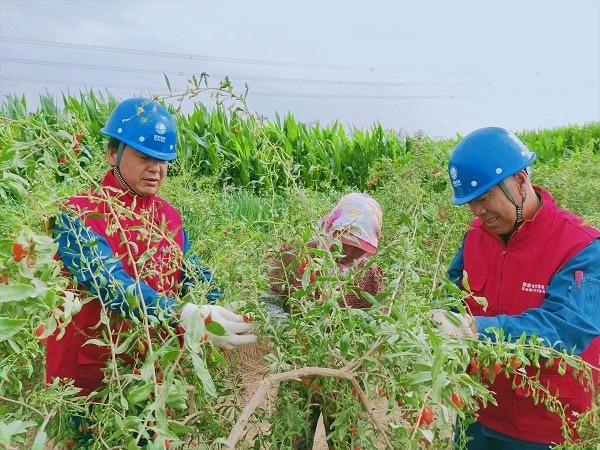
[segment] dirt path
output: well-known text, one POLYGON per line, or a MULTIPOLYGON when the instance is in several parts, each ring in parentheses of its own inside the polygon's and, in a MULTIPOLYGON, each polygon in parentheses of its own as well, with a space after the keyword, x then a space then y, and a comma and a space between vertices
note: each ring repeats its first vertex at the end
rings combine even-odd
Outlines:
MULTIPOLYGON (((238 349, 236 357, 238 364, 238 370, 242 375, 246 392, 239 397, 239 403, 242 407, 246 406, 258 387, 260 382, 268 375, 268 364, 263 357, 268 353, 268 347, 267 343, 261 343, 253 346, 248 346, 238 349)), ((320 419, 315 438, 313 450, 328 450, 325 438, 325 433, 322 421, 320 419)), ((277 391, 277 386, 268 391, 267 398, 261 403, 260 407, 268 411, 272 411, 277 391)))
MULTIPOLYGON (((268 364, 263 357, 268 353, 268 345, 264 342, 256 345, 244 347, 236 351, 235 359, 238 365, 237 369, 242 374, 246 390, 244 394, 239 396, 239 404, 243 407, 247 405, 251 398, 258 388, 260 383, 268 374, 268 364)), ((399 423, 403 422, 400 409, 397 413, 388 414, 387 407, 387 401, 383 397, 380 402, 373 405, 375 408, 374 414, 383 426, 389 421, 393 421, 399 423)), ((325 431, 322 420, 319 421, 314 443, 313 450, 328 450, 325 438, 325 431)), ((274 387, 268 393, 266 398, 261 402, 260 407, 268 412, 272 412, 278 387, 274 387)), ((385 444, 382 442, 376 445, 378 449, 385 448, 385 444)), ((252 424, 249 427, 249 435, 252 435, 252 424)))

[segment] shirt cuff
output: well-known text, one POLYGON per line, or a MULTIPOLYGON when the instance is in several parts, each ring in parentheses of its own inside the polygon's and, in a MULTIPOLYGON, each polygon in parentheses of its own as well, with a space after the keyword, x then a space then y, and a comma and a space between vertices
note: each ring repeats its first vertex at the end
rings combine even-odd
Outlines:
POLYGON ((496 340, 496 335, 492 332, 487 331, 488 328, 500 328, 499 320, 495 317, 489 317, 477 316, 473 318, 475 322, 476 322, 480 339, 483 337, 487 337, 494 341, 496 340))

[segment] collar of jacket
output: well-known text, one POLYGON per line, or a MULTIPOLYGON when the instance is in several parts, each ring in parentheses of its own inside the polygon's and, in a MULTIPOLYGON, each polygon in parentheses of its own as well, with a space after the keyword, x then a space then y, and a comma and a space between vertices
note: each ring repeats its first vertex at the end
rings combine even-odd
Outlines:
MULTIPOLYGON (((538 186, 534 185, 533 187, 535 192, 541 194, 542 205, 535 214, 533 218, 524 221, 521 225, 511 236, 506 245, 516 240, 526 239, 531 235, 536 233, 536 230, 551 218, 556 208, 556 204, 554 199, 548 191, 538 186)), ((485 224, 481 219, 477 218, 471 223, 471 228, 480 227, 485 233, 498 240, 502 240, 501 237, 489 231, 489 230, 485 224)))
POLYGON ((136 195, 120 184, 114 173, 112 168, 106 173, 101 185, 104 191, 108 190, 109 195, 116 197, 121 201, 129 205, 134 203, 144 208, 152 204, 156 198, 156 194, 146 197, 136 195))

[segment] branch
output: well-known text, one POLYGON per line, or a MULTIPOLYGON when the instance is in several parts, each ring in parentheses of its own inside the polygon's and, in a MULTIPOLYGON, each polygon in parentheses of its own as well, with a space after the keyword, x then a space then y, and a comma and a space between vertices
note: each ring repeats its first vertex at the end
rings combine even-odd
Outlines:
POLYGON ((369 414, 382 434, 389 448, 393 448, 382 428, 372 415, 369 400, 356 379, 352 368, 348 366, 340 369, 336 369, 315 367, 306 367, 282 373, 270 375, 261 381, 257 390, 243 410, 232 430, 225 444, 227 450, 235 450, 236 444, 239 440, 247 426, 249 419, 265 397, 268 390, 273 384, 278 384, 284 381, 290 380, 312 375, 321 376, 326 376, 343 379, 350 381, 356 389, 359 396, 367 408, 369 414))
POLYGON ((0 401, 5 401, 10 403, 14 403, 21 406, 22 407, 29 409, 33 411, 42 417, 46 417, 44 413, 35 408, 20 401, 11 399, 3 396, 0 396, 0 401))

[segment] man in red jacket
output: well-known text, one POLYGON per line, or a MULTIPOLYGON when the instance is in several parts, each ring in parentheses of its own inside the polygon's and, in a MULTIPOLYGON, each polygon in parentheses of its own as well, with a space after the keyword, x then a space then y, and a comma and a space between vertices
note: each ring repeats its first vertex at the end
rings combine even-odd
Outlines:
POLYGON ((47 343, 46 378, 50 384, 55 378, 72 379, 82 395, 87 395, 104 386, 106 364, 114 357, 132 361, 123 351, 115 352, 107 344, 135 320, 153 328, 182 326, 186 332, 192 324, 210 316, 224 327, 225 335, 207 334, 208 340, 218 347, 232 348, 255 342, 256 336, 242 333, 252 330, 252 324, 245 323, 243 317, 213 303, 221 296, 219 289, 208 287, 207 303, 201 306, 190 303, 183 304, 179 299, 191 289, 201 290, 197 286, 212 283, 212 275, 208 268, 202 266, 198 258, 190 254, 190 246, 180 213, 166 201, 155 194, 166 178, 168 162, 176 158, 176 125, 169 112, 157 101, 141 98, 131 98, 118 104, 101 131, 110 137, 108 145, 108 160, 111 166, 100 185, 88 192, 72 197, 57 219, 53 232, 58 245, 58 254, 66 270, 77 279, 79 290, 91 292, 91 298, 73 318, 59 340, 57 332, 47 343))
MULTIPOLYGON (((477 130, 463 138, 454 149, 450 157, 448 170, 454 193, 452 200, 455 205, 467 204, 475 217, 460 249, 451 264, 448 273, 463 288, 463 270, 467 273, 471 296, 465 300, 471 316, 456 315, 462 325, 457 327, 439 310, 432 317, 440 322, 443 330, 455 336, 495 339, 494 328, 515 339, 523 335, 541 337, 550 345, 573 352, 597 369, 600 352, 600 231, 585 224, 581 219, 558 207, 547 191, 531 184, 528 167, 536 157, 513 133, 501 128, 490 127, 477 130), (488 303, 486 310, 474 300, 474 296, 485 297, 488 303)), ((466 434, 471 439, 466 445, 467 449, 487 450, 540 449, 564 442, 560 416, 547 410, 541 402, 537 404, 524 390, 513 386, 513 378, 497 377, 490 387, 498 404, 479 409, 477 422, 467 428, 466 434)), ((557 393, 570 421, 575 413, 588 410, 595 401, 598 384, 598 369, 592 370, 593 389, 577 380, 569 366, 563 375, 556 364, 549 367, 541 366, 539 381, 553 393, 557 393)))

